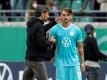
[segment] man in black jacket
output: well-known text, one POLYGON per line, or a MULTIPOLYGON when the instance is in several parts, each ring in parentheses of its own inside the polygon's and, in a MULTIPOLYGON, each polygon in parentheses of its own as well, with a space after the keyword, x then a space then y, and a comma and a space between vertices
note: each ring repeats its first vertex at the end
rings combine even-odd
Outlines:
POLYGON ((95 31, 94 27, 90 24, 87 24, 84 28, 85 34, 86 32, 86 37, 84 41, 84 51, 85 55, 84 53, 85 58, 86 72, 86 74, 87 80, 98 80, 99 71, 100 67, 100 66, 99 62, 98 64, 99 60, 105 60, 106 58, 105 54, 104 56, 103 53, 100 52, 98 47, 96 38, 95 37, 95 31))
POLYGON ((48 24, 44 26, 44 22, 48 19, 49 15, 48 16, 49 12, 47 11, 49 11, 47 7, 43 5, 38 5, 35 11, 35 17, 34 17, 29 21, 27 23, 27 43, 26 58, 26 64, 23 76, 23 80, 32 80, 33 76, 35 75, 37 79, 38 80, 48 80, 48 79, 45 63, 43 62, 48 61, 52 58, 54 54, 54 50, 50 50, 52 49, 50 48, 52 44, 52 42, 46 39, 46 31, 50 29, 52 26, 56 24, 56 22, 55 21, 48 24))

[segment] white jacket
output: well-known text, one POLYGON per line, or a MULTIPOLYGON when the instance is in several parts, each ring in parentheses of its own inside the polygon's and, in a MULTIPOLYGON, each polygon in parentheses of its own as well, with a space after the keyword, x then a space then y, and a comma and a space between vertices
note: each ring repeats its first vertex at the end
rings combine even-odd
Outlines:
POLYGON ((100 3, 100 11, 107 11, 107 0, 97 0, 98 3, 100 3))
POLYGON ((107 2, 107 0, 97 0, 98 3, 103 3, 107 2))

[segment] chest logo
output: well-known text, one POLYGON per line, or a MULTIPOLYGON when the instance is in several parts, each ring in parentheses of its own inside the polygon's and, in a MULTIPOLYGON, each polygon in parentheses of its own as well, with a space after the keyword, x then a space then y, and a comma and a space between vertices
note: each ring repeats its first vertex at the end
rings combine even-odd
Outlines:
POLYGON ((73 36, 74 36, 74 32, 70 32, 70 35, 73 36))
POLYGON ((65 37, 65 38, 62 39, 62 43, 63 47, 69 47, 71 45, 71 41, 70 38, 65 37))

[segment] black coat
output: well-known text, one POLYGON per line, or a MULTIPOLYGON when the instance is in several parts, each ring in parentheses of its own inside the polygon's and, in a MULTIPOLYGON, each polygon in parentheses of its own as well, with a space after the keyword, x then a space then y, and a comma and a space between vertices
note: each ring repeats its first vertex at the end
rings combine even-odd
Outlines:
POLYGON ((104 60, 106 58, 105 55, 104 55, 100 52, 97 44, 97 40, 93 37, 87 36, 84 41, 84 55, 85 53, 84 57, 85 55, 85 60, 87 60, 96 61, 97 62, 100 58, 100 60, 104 60))
POLYGON ((26 58, 27 60, 38 61, 45 61, 49 60, 53 57, 54 53, 54 50, 52 49, 50 49, 51 42, 46 39, 46 31, 50 29, 50 28, 56 24, 56 22, 53 22, 48 24, 44 26, 43 27, 44 22, 38 18, 35 17, 33 18, 29 21, 27 23, 27 43, 26 58))

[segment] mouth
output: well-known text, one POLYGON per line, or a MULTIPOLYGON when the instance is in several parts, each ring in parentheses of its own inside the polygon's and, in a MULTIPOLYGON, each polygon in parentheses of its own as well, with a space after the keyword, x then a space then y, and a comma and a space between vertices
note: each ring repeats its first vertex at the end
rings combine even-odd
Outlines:
POLYGON ((69 19, 64 19, 65 21, 69 19))
POLYGON ((67 21, 69 20, 65 20, 63 21, 67 21))

